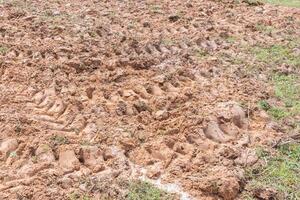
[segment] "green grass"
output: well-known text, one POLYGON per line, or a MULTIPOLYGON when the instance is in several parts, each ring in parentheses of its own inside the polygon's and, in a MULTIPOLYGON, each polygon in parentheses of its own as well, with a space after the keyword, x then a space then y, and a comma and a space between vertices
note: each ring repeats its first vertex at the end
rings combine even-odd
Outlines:
POLYGON ((277 74, 273 76, 274 87, 275 91, 275 96, 281 100, 285 104, 285 108, 277 109, 277 112, 280 111, 279 115, 283 118, 287 116, 295 116, 300 115, 300 81, 299 77, 296 76, 298 75, 287 75, 277 74))
POLYGON ((127 196, 127 199, 130 200, 169 200, 173 199, 170 195, 163 191, 157 188, 153 185, 152 184, 147 182, 138 181, 130 184, 129 188, 129 192, 127 196))
POLYGON ((271 108, 271 107, 267 101, 266 100, 262 100, 258 102, 260 108, 266 111, 270 110, 271 108))
POLYGON ((8 48, 6 46, 0 45, 0 54, 5 54, 8 50, 8 48))
POLYGON ((277 74, 273 76, 273 80, 275 88, 275 96, 279 98, 284 102, 287 107, 290 107, 297 106, 298 103, 299 105, 300 97, 300 82, 299 77, 296 76, 298 75, 287 75, 277 74))
POLYGON ((274 107, 276 108, 271 108, 268 112, 274 119, 279 120, 280 120, 291 115, 290 114, 289 112, 284 109, 286 108, 274 107))
POLYGON ((198 48, 200 49, 196 49, 195 52, 195 57, 200 61, 202 61, 209 57, 209 52, 205 50, 198 48))
POLYGON ((271 34, 275 29, 274 27, 261 24, 257 24, 255 27, 258 31, 263 32, 267 34, 271 34))
POLYGON ((161 40, 162 44, 163 44, 167 46, 171 46, 174 45, 174 41, 172 39, 168 38, 164 38, 163 40, 162 38, 162 42, 161 40))
POLYGON ((150 12, 154 13, 155 14, 162 14, 163 13, 162 9, 160 5, 149 5, 150 12))
POLYGON ((268 112, 274 119, 279 120, 283 119, 287 117, 293 117, 299 115, 300 115, 300 79, 295 75, 290 75, 276 74, 272 77, 272 81, 274 85, 275 96, 281 101, 285 104, 281 107, 273 107, 269 105, 267 101, 263 100, 258 102, 260 108, 268 112))
POLYGON ((300 8, 300 0, 264 0, 264 2, 273 4, 278 5, 286 6, 291 7, 295 7, 300 8))
MULTIPOLYGON (((300 114, 300 80, 298 76, 294 74, 284 75, 286 74, 275 73, 277 74, 271 74, 271 82, 274 86, 275 97, 285 104, 279 107, 272 107, 263 101, 259 102, 259 106, 263 109, 267 111, 274 119, 279 120, 283 119, 287 117, 292 117, 296 116, 300 114)), ((282 64, 286 64, 291 67, 296 68, 300 68, 300 57, 294 54, 293 49, 297 44, 297 40, 294 40, 285 45, 274 45, 262 47, 260 46, 253 47, 251 51, 255 56, 256 60, 262 62, 264 66, 267 65, 272 68, 276 69, 276 66, 281 66, 282 64)))
POLYGON ((233 43, 237 41, 237 38, 233 36, 230 36, 226 38, 226 41, 229 43, 233 43))
POLYGON ((279 148, 275 156, 270 154, 262 149, 258 149, 257 153, 260 158, 266 162, 262 165, 251 168, 247 173, 247 177, 250 181, 247 187, 249 187, 248 190, 252 191, 258 188, 265 188, 270 187, 275 189, 286 199, 296 200, 300 198, 300 144, 287 144, 280 147, 279 148))
POLYGON ((73 193, 69 195, 68 199, 71 200, 91 200, 91 198, 89 196, 85 195, 81 195, 77 193, 73 193))
POLYGON ((238 1, 235 2, 242 2, 246 3, 250 6, 257 6, 262 4, 262 1, 260 0, 241 0, 243 1, 238 0, 238 1))
POLYGON ((275 45, 264 47, 254 47, 252 50, 257 60, 265 63, 281 65, 279 64, 286 64, 297 67, 300 67, 300 57, 293 54, 292 50, 295 44, 293 43, 292 43, 288 45, 275 45))
MULTIPOLYGON (((279 196, 278 199, 293 200, 300 200, 300 144, 288 144, 280 146, 276 152, 272 155, 268 152, 261 148, 256 152, 263 162, 265 163, 252 168, 248 171, 247 176, 249 182, 247 185, 247 191, 254 191, 257 189, 268 188, 272 188, 279 192, 279 196)), ((259 101, 258 103, 260 108, 267 111, 274 119, 279 120, 289 117, 293 118, 300 115, 300 80, 298 76, 293 74, 287 75, 277 73, 272 76, 272 82, 274 86, 274 94, 280 101, 284 103, 282 107, 276 107, 272 106, 265 100, 259 101)), ((247 192, 244 199, 250 199, 253 197, 247 192)))
POLYGON ((27 7, 28 3, 28 2, 21 0, 0 0, 0 3, 3 4, 9 4, 15 7, 23 8, 27 7))
POLYGON ((64 136, 57 135, 53 135, 52 137, 51 135, 50 141, 53 146, 57 146, 65 144, 68 144, 69 143, 68 139, 64 136))

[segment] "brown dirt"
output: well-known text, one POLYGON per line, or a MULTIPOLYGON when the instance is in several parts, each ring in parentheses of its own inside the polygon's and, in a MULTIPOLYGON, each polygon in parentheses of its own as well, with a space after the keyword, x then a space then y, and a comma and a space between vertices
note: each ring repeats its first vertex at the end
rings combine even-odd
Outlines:
POLYGON ((5 47, 0 55, 0 157, 0 199, 68 199, 71 193, 85 193, 95 200, 108 196, 114 199, 125 199, 127 181, 138 178, 145 174, 151 179, 159 179, 164 183, 176 183, 194 199, 238 199, 243 187, 244 167, 255 163, 257 159, 254 152, 257 145, 269 145, 283 133, 266 127, 270 120, 257 109, 256 102, 271 95, 272 91, 263 78, 244 76, 239 66, 230 63, 220 56, 223 52, 234 57, 239 54, 239 47, 245 44, 272 43, 282 40, 282 34, 268 35, 255 30, 255 24, 259 23, 299 31, 299 23, 289 23, 289 19, 299 20, 299 10, 266 5, 250 6, 245 3, 236 3, 229 1, 156 1, 152 0, 142 1, 51 1, 10 1, 0 4, 0 46, 5 47), (211 55, 202 59, 196 56, 196 51, 203 51, 211 55), (239 37, 238 41, 231 43, 227 42, 228 37, 239 37))

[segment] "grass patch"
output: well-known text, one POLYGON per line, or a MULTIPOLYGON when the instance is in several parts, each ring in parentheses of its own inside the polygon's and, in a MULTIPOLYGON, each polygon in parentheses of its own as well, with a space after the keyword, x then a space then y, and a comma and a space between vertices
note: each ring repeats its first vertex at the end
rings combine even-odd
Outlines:
POLYGON ((3 54, 1 55, 5 54, 6 54, 6 53, 8 50, 9 49, 5 46, 0 45, 0 54, 3 54))
POLYGON ((68 199, 71 200, 91 200, 91 198, 89 196, 85 195, 81 195, 77 193, 73 193, 69 195, 68 199))
POLYGON ((160 5, 149 5, 150 12, 154 14, 163 14, 163 13, 162 9, 160 5))
POLYGON ((287 107, 292 107, 297 106, 298 103, 299 105, 300 97, 300 85, 299 78, 295 75, 289 75, 275 74, 277 75, 273 76, 273 80, 275 88, 275 95, 283 101, 287 107))
POLYGON ((196 49, 195 54, 195 55, 198 60, 202 60, 206 59, 209 55, 208 51, 204 50, 199 48, 200 49, 196 49))
POLYGON ((271 107, 267 101, 266 100, 262 100, 258 102, 259 107, 264 110, 267 111, 271 109, 271 107))
POLYGON ((288 75, 276 74, 273 78, 274 85, 275 89, 275 96, 285 103, 285 107, 281 111, 280 115, 283 117, 290 116, 295 116, 300 114, 300 82, 299 78, 295 75, 288 75))
POLYGON ((292 7, 295 7, 300 8, 300 0, 264 0, 264 2, 277 5, 292 7))
POLYGON ((127 199, 130 200, 169 200, 174 199, 172 196, 161 190, 157 188, 153 185, 151 183, 139 181, 137 182, 131 183, 129 187, 129 192, 127 196, 127 199))
POLYGON ((261 0, 235 0, 235 3, 245 3, 249 5, 250 6, 255 6, 262 5, 263 4, 261 0))
POLYGON ((286 46, 284 45, 274 45, 267 47, 254 47, 253 52, 257 60, 261 61, 262 62, 271 64, 275 64, 279 65, 285 63, 292 66, 299 67, 300 67, 300 57, 296 55, 293 54, 292 49, 294 44, 291 44, 286 46))
POLYGON ((284 104, 284 106, 280 107, 272 107, 267 101, 263 100, 258 102, 259 107, 264 110, 268 112, 274 119, 279 120, 283 119, 287 117, 294 117, 292 116, 300 115, 300 82, 299 78, 295 75, 288 75, 276 74, 272 77, 272 81, 274 85, 275 95, 277 98, 281 100, 284 104))
POLYGON ((255 27, 258 31, 263 32, 267 34, 271 34, 275 29, 274 27, 261 24, 257 24, 255 27))
POLYGON ((173 40, 169 38, 164 38, 166 39, 162 39, 161 42, 163 44, 167 46, 171 46, 175 44, 173 40))
POLYGON ((2 4, 5 4, 10 5, 17 8, 25 9, 25 8, 27 9, 29 5, 29 2, 22 0, 0 0, 1 5, 2 4))
POLYGON ((290 116, 290 113, 283 108, 275 107, 276 108, 271 108, 268 112, 271 116, 277 120, 280 120, 286 117, 290 116))
POLYGON ((69 142, 69 140, 64 136, 54 135, 50 138, 50 142, 52 146, 59 146, 64 144, 68 144, 69 142))
POLYGON ((237 38, 233 36, 230 36, 226 38, 226 41, 229 43, 233 43, 237 41, 237 38))
POLYGON ((300 144, 285 144, 287 145, 280 146, 275 156, 270 155, 267 151, 259 148, 257 153, 260 158, 266 162, 258 167, 254 167, 247 172, 247 178, 251 180, 248 185, 248 190, 252 191, 259 188, 267 188, 267 187, 276 189, 285 199, 289 199, 293 200, 300 199, 300 162, 300 144))
MULTIPOLYGON (((280 193, 279 194, 278 199, 296 200, 300 198, 300 144, 286 144, 279 147, 275 154, 271 155, 270 153, 262 149, 258 149, 257 154, 261 159, 265 161, 262 165, 250 169, 247 176, 250 180, 247 191, 257 191, 258 189, 273 188, 280 193)), ((300 79, 295 75, 290 75, 276 74, 271 78, 274 85, 275 96, 285 104, 281 107, 272 107, 267 101, 263 100, 259 102, 259 107, 264 110, 266 110, 274 119, 280 120, 289 117, 300 116, 300 79)))

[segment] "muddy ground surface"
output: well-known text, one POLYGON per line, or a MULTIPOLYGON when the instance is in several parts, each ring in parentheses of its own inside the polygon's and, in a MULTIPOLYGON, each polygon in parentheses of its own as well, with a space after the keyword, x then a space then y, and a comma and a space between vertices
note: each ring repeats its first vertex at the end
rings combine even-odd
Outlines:
MULTIPOLYGON (((129 1, 82 1, 51 0, 47 1, 3 1, 0 5, 0 156, 0 199, 70 199, 70 193, 86 194, 92 199, 126 199, 126 189, 130 181, 137 179, 158 180, 164 184, 176 184, 180 190, 188 195, 187 199, 239 199, 245 185, 244 169, 259 161, 254 151, 257 146, 271 147, 284 133, 280 127, 272 125, 272 119, 262 110, 257 107, 259 99, 268 99, 273 92, 266 75, 268 70, 251 58, 244 49, 250 46, 285 43, 289 38, 299 36, 300 18, 299 9, 241 3, 233 1, 170 1, 129 1), (268 33, 258 29, 257 25, 276 27, 276 32, 268 33), (248 66, 261 66, 255 73, 247 73, 248 66), (234 62, 239 59, 248 63, 234 62)), ((287 70, 287 65, 282 68, 277 70, 287 70)))

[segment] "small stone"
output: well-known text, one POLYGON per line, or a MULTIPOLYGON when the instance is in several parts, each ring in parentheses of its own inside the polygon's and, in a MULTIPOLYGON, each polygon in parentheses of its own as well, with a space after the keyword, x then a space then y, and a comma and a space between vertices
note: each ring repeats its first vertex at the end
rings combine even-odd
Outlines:
POLYGON ((166 120, 169 116, 169 112, 165 110, 160 110, 156 112, 155 115, 155 119, 158 120, 166 120))
POLYGON ((154 76, 153 81, 154 81, 158 83, 164 83, 166 79, 167 79, 165 75, 159 75, 155 77, 154 76))
POLYGON ((52 12, 53 17, 54 16, 57 16, 61 14, 60 11, 56 10, 52 12))
POLYGON ((127 98, 135 95, 136 93, 132 90, 124 90, 123 92, 123 96, 127 98))
POLYGON ((255 7, 255 12, 258 14, 263 14, 264 10, 264 8, 260 7, 255 7))
POLYGON ((79 187, 79 189, 85 192, 87 191, 87 185, 85 184, 80 184, 79 187))

